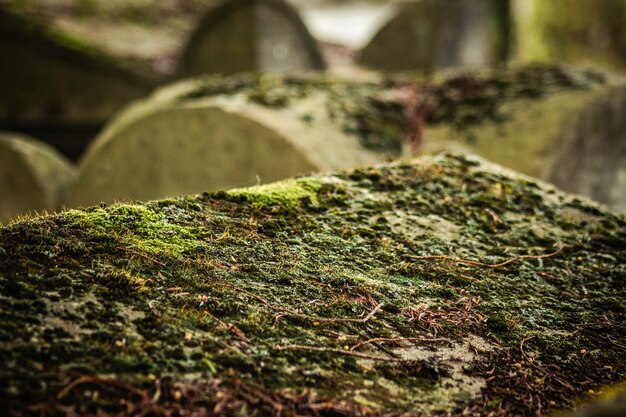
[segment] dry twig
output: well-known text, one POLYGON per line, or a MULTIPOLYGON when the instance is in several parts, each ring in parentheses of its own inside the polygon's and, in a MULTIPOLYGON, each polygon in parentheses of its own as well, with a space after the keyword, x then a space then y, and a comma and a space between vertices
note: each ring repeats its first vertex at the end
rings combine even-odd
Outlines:
POLYGON ((122 247, 118 247, 118 249, 134 255, 138 256, 154 263, 160 266, 165 267, 165 264, 140 252, 135 251, 129 248, 122 247))

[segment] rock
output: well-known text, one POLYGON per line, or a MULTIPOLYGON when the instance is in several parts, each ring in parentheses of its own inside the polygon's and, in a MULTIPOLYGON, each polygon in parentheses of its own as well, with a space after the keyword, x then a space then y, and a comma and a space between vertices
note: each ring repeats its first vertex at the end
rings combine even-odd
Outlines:
MULTIPOLYGON (((626 84, 620 80, 615 83, 609 82, 597 84, 591 88, 556 92, 539 98, 520 98, 503 103, 490 119, 460 127, 454 123, 444 123, 428 128, 425 133, 426 151, 465 149, 529 175, 546 180, 565 190, 585 195, 626 212, 626 84)), ((536 71, 534 77, 551 76, 549 72, 536 71)))
POLYGON ((508 10, 505 2, 498 0, 425 0, 416 2, 407 2, 388 23, 384 25, 365 48, 361 50, 360 63, 366 66, 386 71, 430 70, 467 65, 475 66, 498 63, 506 58, 508 47, 508 10))
POLYGON ((178 83, 156 92, 151 98, 133 105, 123 112, 95 139, 80 165, 79 174, 68 201, 69 206, 86 205, 119 199, 151 199, 272 181, 314 171, 345 168, 378 162, 400 154, 402 145, 400 136, 381 131, 370 137, 357 131, 358 121, 347 109, 350 105, 353 111, 364 96, 357 94, 349 95, 350 89, 369 91, 373 88, 365 84, 345 83, 318 77, 303 79, 265 76, 258 78, 225 79, 215 78, 178 83))
POLYGON ((521 60, 566 62, 586 65, 603 66, 614 69, 622 70, 626 68, 626 32, 624 23, 626 19, 626 3, 622 0, 558 0, 554 1, 528 0, 516 0, 512 2, 517 27, 516 34, 517 58, 521 60))
POLYGON ((625 380, 623 350, 626 286, 626 218, 603 207, 475 158, 447 155, 284 181, 267 185, 133 205, 100 206, 20 221, 0 230, 0 406, 19 415, 138 415, 331 415, 356 416, 405 415, 441 416, 546 415, 555 409, 570 408, 583 393, 625 380))
POLYGON ((281 0, 229 1, 205 1, 197 0, 150 2, 143 0, 96 0, 87 2, 74 0, 14 2, 0 1, 0 55, 11 58, 0 61, 0 90, 4 92, 0 107, 0 128, 31 133, 56 146, 75 160, 106 121, 116 112, 131 101, 145 96, 157 85, 182 76, 204 72, 274 71, 320 69, 324 66, 314 42, 294 10, 281 0))
POLYGON ((6 132, 0 132, 0 222, 6 222, 18 215, 34 211, 55 210, 60 208, 60 203, 74 175, 74 170, 68 161, 52 148, 33 139, 18 134, 6 132))
POLYGON ((295 10, 283 1, 257 1, 229 1, 214 9, 203 18, 188 41, 181 55, 178 70, 178 76, 188 76, 209 73, 218 73, 227 74, 250 71, 267 72, 279 72, 301 70, 324 69, 324 63, 315 41, 311 36, 295 10))
POLYGON ((625 82, 609 74, 555 66, 526 66, 507 70, 478 71, 436 75, 430 80, 413 77, 351 79, 323 76, 300 77, 282 76, 215 78, 178 83, 164 89, 142 103, 132 106, 107 128, 97 140, 81 165, 81 172, 70 205, 91 204, 118 198, 155 198, 226 187, 255 184, 257 175, 265 182, 311 171, 344 168, 375 162, 420 150, 424 151, 461 150, 476 153, 526 174, 547 180, 569 191, 584 194, 626 212, 623 168, 625 164, 625 82), (277 168, 273 152, 281 152, 284 163, 277 168), (250 139, 250 132, 263 132, 264 141, 250 139), (158 141, 173 148, 150 146, 158 141), (268 143, 265 151, 252 147, 268 143))

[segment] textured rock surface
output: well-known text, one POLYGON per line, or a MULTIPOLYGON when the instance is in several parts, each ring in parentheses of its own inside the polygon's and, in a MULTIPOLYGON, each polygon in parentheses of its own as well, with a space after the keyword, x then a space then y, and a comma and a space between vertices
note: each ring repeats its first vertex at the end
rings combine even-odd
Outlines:
POLYGON ((74 176, 74 170, 70 163, 53 149, 31 138, 8 132, 0 132, 0 222, 5 222, 18 215, 32 211, 55 210, 60 208, 60 202, 74 176))
POLYGON ((463 132, 451 125, 440 125, 427 130, 425 137, 427 150, 458 149, 469 150, 511 168, 548 181, 565 190, 586 195, 626 212, 626 84, 619 84, 577 91, 564 92, 543 98, 538 102, 534 99, 522 99, 504 104, 500 109, 501 118, 474 125, 463 132))
POLYGON ((624 360, 626 276, 626 219, 605 208, 489 164, 462 156, 443 156, 222 192, 135 205, 96 207, 25 220, 0 229, 0 402, 4 410, 14 410, 16 415, 144 415, 245 415, 465 415, 488 416, 546 415, 554 409, 567 408, 588 392, 626 379, 624 360))

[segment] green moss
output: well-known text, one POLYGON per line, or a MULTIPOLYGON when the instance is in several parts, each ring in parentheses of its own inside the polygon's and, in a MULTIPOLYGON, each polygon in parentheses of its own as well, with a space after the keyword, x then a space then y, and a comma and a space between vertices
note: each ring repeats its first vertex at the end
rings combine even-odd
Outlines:
POLYGON ((252 203, 259 208, 270 206, 280 206, 289 210, 292 210, 302 205, 309 206, 314 208, 320 205, 317 195, 323 184, 319 180, 313 179, 290 179, 270 184, 243 188, 232 189, 226 192, 226 195, 252 203))
POLYGON ((198 238, 198 229, 185 227, 169 223, 163 215, 142 207, 122 204, 106 208, 91 208, 84 211, 72 210, 67 211, 65 215, 70 226, 86 229, 93 235, 115 235, 129 243, 130 248, 156 255, 181 256, 186 252, 192 250, 202 243, 198 238))
POLYGON ((502 174, 471 158, 444 156, 301 179, 265 186, 141 204, 91 208, 20 221, 0 229, 0 363, 0 393, 10 409, 21 410, 36 402, 51 412, 71 407, 83 413, 123 413, 150 397, 157 409, 189 414, 225 406, 231 415, 240 414, 324 415, 439 414, 461 415, 468 408, 478 415, 489 415, 496 403, 504 415, 525 415, 571 405, 581 393, 624 379, 626 371, 622 352, 626 264, 625 218, 532 181, 502 174), (527 256, 499 267, 481 265, 502 263, 517 256, 527 256), (527 404, 530 394, 539 403, 527 404))

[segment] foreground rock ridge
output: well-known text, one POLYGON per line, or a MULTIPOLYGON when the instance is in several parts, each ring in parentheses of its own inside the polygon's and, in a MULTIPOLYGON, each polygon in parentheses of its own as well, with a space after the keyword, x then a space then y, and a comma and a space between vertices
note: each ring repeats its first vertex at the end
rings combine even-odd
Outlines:
POLYGON ((626 219, 610 210, 474 158, 446 155, 291 180, 267 185, 138 204, 100 206, 22 220, 0 228, 0 407, 17 415, 312 415, 338 416, 419 415, 534 416, 568 408, 611 385, 626 380, 626 305, 626 219))

